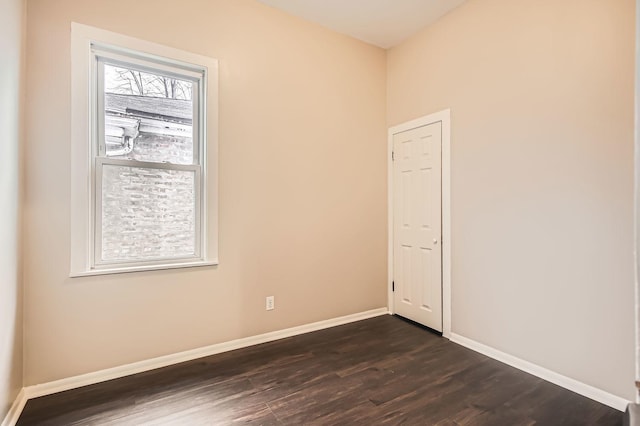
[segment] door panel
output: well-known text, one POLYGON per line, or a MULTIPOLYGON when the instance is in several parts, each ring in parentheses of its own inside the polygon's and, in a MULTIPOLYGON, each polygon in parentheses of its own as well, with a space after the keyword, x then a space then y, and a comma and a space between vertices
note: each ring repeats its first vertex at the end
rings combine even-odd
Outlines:
MULTIPOLYGON (((412 252, 411 247, 406 246, 402 246, 400 251, 401 261, 401 267, 400 274, 401 280, 407 282, 411 282, 412 263, 411 258, 412 252)), ((402 296, 402 302, 405 303, 411 304, 413 299, 411 293, 412 289, 411 286, 405 286, 400 288, 399 287, 399 292, 402 296)))
POLYGON ((393 135, 394 163, 394 279, 395 284, 394 301, 394 311, 398 314, 442 332, 442 299, 441 200, 441 148, 442 130, 441 121, 393 135))

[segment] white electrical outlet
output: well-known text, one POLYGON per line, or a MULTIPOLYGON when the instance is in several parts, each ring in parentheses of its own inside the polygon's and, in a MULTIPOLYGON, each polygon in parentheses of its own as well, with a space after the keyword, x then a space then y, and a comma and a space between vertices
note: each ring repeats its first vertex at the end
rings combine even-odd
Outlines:
POLYGON ((267 297, 266 298, 266 310, 272 310, 276 307, 275 306, 274 296, 269 296, 267 297))

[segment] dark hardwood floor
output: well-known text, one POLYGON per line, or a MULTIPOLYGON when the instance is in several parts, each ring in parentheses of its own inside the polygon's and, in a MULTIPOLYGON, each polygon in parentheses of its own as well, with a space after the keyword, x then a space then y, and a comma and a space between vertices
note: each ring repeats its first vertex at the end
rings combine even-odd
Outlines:
POLYGON ((27 404, 17 425, 218 425, 241 424, 286 425, 376 425, 380 424, 441 425, 622 425, 622 413, 462 347, 396 317, 383 316, 371 319, 239 350, 31 400, 27 404))

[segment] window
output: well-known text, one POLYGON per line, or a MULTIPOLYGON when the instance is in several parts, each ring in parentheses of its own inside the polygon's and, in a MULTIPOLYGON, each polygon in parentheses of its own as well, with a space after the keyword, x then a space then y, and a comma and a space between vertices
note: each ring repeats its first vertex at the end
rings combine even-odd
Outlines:
POLYGON ((97 106, 91 123, 96 127, 94 142, 94 249, 94 267, 116 264, 132 264, 189 259, 200 259, 201 249, 199 236, 205 216, 201 209, 203 165, 200 160, 201 140, 197 117, 203 108, 200 92, 204 78, 204 72, 174 65, 167 66, 158 58, 140 60, 134 53, 123 55, 93 44, 94 77, 97 106))
POLYGON ((214 168, 217 151, 216 139, 215 94, 211 78, 216 78, 217 64, 214 60, 73 23, 72 38, 74 44, 72 71, 73 100, 72 177, 72 276, 216 264, 217 260, 217 181, 214 168), (84 166, 75 163, 84 160, 84 166))

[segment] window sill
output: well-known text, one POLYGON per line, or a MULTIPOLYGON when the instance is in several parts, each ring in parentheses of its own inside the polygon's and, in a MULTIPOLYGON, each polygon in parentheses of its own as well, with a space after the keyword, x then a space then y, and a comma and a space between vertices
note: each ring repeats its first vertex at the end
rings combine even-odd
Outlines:
POLYGON ((213 266, 217 266, 219 263, 217 259, 210 261, 197 261, 177 263, 164 264, 150 265, 136 266, 118 267, 108 268, 92 269, 84 271, 74 272, 69 273, 70 278, 76 278, 81 277, 103 275, 118 274, 136 272, 151 271, 175 269, 200 267, 213 266))

